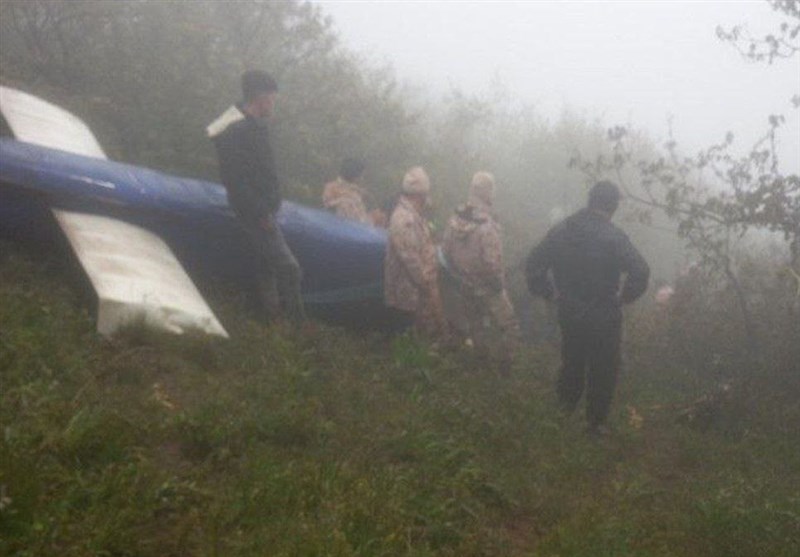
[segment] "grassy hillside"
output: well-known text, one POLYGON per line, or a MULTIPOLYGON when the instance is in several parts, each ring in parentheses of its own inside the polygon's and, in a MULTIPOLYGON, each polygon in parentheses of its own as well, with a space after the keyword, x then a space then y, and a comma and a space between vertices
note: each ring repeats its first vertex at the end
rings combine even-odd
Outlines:
POLYGON ((0 242, 0 554, 25 556, 454 555, 790 557, 800 555, 800 405, 789 397, 754 407, 733 427, 698 431, 675 422, 676 409, 708 386, 634 344, 630 348, 613 420, 617 432, 600 442, 585 438, 580 419, 559 416, 550 391, 558 354, 552 346, 530 349, 507 378, 473 364, 469 353, 434 353, 405 337, 393 341, 321 327, 300 333, 278 327, 269 329, 237 317, 236 303, 217 303, 232 340, 157 335, 133 329, 112 342, 96 337, 92 318, 80 303, 68 273, 55 260, 35 261, 18 247, 0 242))

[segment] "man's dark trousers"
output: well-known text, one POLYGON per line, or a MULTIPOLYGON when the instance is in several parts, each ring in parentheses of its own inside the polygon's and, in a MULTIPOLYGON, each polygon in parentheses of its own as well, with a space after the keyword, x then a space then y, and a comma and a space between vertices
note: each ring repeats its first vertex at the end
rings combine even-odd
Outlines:
POLYGON ((618 306, 574 304, 559 304, 559 320, 562 336, 562 364, 557 389, 559 400, 565 410, 572 413, 578 403, 585 388, 587 392, 587 420, 591 428, 603 424, 608 415, 615 388, 620 359, 622 312, 618 306))
POLYGON ((285 315, 291 320, 297 322, 302 321, 305 317, 300 288, 302 271, 296 259, 288 246, 280 229, 276 223, 267 228, 255 223, 245 223, 244 228, 256 258, 256 269, 258 294, 267 320, 271 320, 280 315, 285 315))

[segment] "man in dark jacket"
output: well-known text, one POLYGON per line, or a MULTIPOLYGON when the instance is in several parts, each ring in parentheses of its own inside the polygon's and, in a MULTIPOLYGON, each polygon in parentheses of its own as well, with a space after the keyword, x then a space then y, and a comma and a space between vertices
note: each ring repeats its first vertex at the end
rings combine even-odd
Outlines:
POLYGON ((291 320, 298 321, 305 317, 300 292, 301 271, 297 261, 289 248, 277 223, 276 216, 281 204, 281 192, 269 140, 267 119, 272 116, 277 95, 277 83, 269 74, 259 71, 248 71, 242 75, 243 100, 227 110, 206 129, 217 150, 221 180, 226 189, 229 203, 239 219, 257 257, 258 286, 265 317, 271 320, 285 313, 291 320))
POLYGON ((623 231, 610 222, 622 196, 616 184, 604 181, 596 184, 590 191, 587 207, 570 216, 550 230, 544 240, 532 250, 527 261, 526 273, 529 291, 533 294, 557 302, 562 336, 562 365, 557 387, 560 402, 568 413, 574 411, 586 384, 587 390, 587 419, 590 434, 600 433, 609 411, 616 383, 620 354, 622 314, 621 305, 635 301, 646 291, 650 268, 623 231), (621 274, 627 275, 620 287, 621 274))

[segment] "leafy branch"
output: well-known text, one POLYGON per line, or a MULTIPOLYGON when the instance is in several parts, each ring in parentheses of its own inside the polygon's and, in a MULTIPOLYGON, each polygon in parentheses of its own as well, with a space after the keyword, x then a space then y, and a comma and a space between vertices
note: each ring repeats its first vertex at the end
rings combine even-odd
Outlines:
POLYGON ((768 130, 743 157, 732 154, 733 134, 728 133, 721 142, 700 151, 694 156, 681 155, 672 136, 665 144, 663 154, 654 159, 636 155, 631 134, 625 127, 616 127, 609 130, 610 153, 589 161, 577 156, 571 161, 571 165, 593 179, 610 178, 619 183, 629 201, 637 205, 642 212, 641 221, 649 221, 654 211, 662 213, 676 224, 677 233, 699 257, 699 263, 724 277, 732 287, 738 299, 748 340, 754 350, 758 351, 758 340, 745 295, 735 271, 733 252, 735 241, 751 230, 765 230, 778 233, 792 246, 792 267, 798 263, 797 247, 800 241, 800 176, 781 174, 776 147, 776 133, 785 120, 782 116, 769 116, 768 130))
POLYGON ((783 14, 788 19, 781 23, 777 31, 760 37, 754 37, 744 26, 738 26, 728 29, 718 26, 716 31, 719 38, 724 41, 729 42, 745 57, 753 61, 760 62, 765 61, 771 65, 775 59, 790 58, 800 51, 800 0, 770 0, 769 3, 774 10, 783 14))

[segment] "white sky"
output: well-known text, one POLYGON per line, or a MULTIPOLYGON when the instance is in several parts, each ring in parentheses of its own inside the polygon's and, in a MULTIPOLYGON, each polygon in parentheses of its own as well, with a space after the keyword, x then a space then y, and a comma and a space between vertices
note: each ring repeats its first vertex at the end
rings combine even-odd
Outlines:
POLYGON ((331 16, 345 46, 377 63, 390 62, 401 80, 440 96, 454 86, 467 93, 484 93, 497 78, 519 99, 535 104, 545 116, 556 117, 566 107, 609 125, 628 124, 649 130, 655 139, 663 139, 667 131, 667 117, 672 114, 675 134, 680 144, 693 150, 721 139, 729 129, 736 134, 737 145, 748 146, 765 130, 768 114, 784 114, 788 120, 780 139, 784 171, 800 172, 800 110, 794 109, 788 100, 800 91, 800 54, 789 60, 778 60, 772 65, 745 61, 731 45, 716 38, 716 26, 730 27, 742 23, 758 37, 776 29, 781 20, 764 1, 629 1, 603 2, 375 1, 317 0, 325 13, 331 16))

